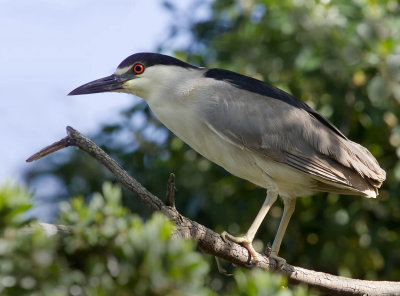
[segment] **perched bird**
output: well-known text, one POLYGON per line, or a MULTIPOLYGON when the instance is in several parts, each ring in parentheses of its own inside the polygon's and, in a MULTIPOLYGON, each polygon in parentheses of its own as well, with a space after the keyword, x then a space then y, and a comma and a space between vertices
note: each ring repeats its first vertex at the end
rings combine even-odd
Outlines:
POLYGON ((121 92, 133 94, 144 99, 155 115, 166 127, 200 154, 224 168, 232 174, 267 189, 266 198, 254 221, 245 235, 241 237, 235 237, 224 232, 221 237, 243 245, 248 249, 253 259, 257 261, 259 256, 252 246, 252 242, 261 223, 279 194, 284 204, 284 210, 278 230, 271 249, 271 256, 281 264, 285 262, 278 254, 282 240, 291 216, 295 208, 296 197, 307 196, 321 191, 375 198, 386 174, 372 155, 366 148, 350 140, 332 124, 309 106, 285 92, 266 83, 231 71, 214 68, 210 69, 194 66, 169 56, 152 53, 136 53, 123 60, 112 75, 85 84, 72 91, 69 95, 75 95, 106 92, 121 92))

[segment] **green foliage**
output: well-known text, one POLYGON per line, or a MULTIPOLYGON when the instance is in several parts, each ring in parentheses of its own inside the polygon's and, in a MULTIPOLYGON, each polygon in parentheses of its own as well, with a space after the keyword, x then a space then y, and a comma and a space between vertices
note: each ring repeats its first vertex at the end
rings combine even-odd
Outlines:
POLYGON ((170 239, 173 226, 162 214, 155 214, 147 223, 143 223, 141 218, 132 214, 120 204, 121 190, 106 183, 103 188, 103 195, 95 194, 87 207, 82 198, 73 199, 71 204, 65 204, 61 210, 60 223, 71 226, 73 235, 64 237, 64 249, 70 261, 74 262, 82 271, 86 278, 82 283, 82 287, 89 286, 88 293, 94 295, 132 292, 136 295, 188 295, 198 293, 203 296, 202 286, 209 267, 199 254, 194 252, 192 242, 179 239, 170 239), (96 285, 91 286, 91 278, 97 279, 96 285))
POLYGON ((285 287, 287 286, 286 279, 281 276, 269 273, 259 269, 254 269, 252 270, 236 270, 234 276, 236 283, 236 285, 230 293, 229 295, 242 296, 265 296, 269 295, 278 296, 287 296, 291 295, 300 296, 309 296, 316 295, 311 293, 307 289, 301 286, 295 289, 291 290, 285 287))
MULTIPOLYGON (((27 226, 29 221, 23 218, 23 214, 30 206, 30 196, 25 189, 9 184, 0 186, 0 223, 0 295, 36 295, 30 293, 34 290, 38 291, 38 284, 42 287, 49 286, 55 288, 52 283, 56 283, 57 275, 61 274, 61 269, 65 262, 61 261, 57 262, 53 261, 56 255, 56 248, 58 243, 53 239, 47 237, 44 231, 39 228, 33 228, 31 232, 26 231, 25 227, 27 226)), ((55 293, 52 295, 59 295, 55 293)))
MULTIPOLYGON (((68 233, 50 236, 37 224, 32 224, 31 231, 24 230, 16 220, 9 220, 1 230, 4 235, 0 238, 0 287, 1 295, 172 295, 210 295, 210 291, 203 287, 208 270, 208 265, 199 253, 193 251, 193 242, 177 238, 171 239, 173 225, 161 214, 154 214, 150 220, 145 223, 136 215, 131 214, 129 210, 120 205, 121 193, 119 188, 104 184, 103 195, 96 193, 88 204, 80 197, 72 199, 70 204, 63 204, 60 216, 60 223, 70 228, 68 233)), ((0 196, 0 210, 6 209, 17 210, 27 204, 27 194, 17 188, 4 187, 0 196), (20 202, 9 202, 15 198, 20 202)))
MULTIPOLYGON (((21 223, 23 210, 29 207, 29 194, 24 190, 8 184, 0 188, 0 212, 7 210, 18 214, 13 215, 13 219, 8 215, 1 227, 0 248, 0 295, 75 295, 150 295, 203 295, 212 296, 216 294, 207 287, 209 266, 202 255, 194 250, 193 242, 176 237, 171 237, 174 227, 172 223, 160 213, 156 213, 146 222, 121 205, 121 189, 106 182, 103 187, 103 194, 95 193, 87 205, 83 197, 77 197, 62 205, 59 222, 69 231, 51 235, 47 234, 43 227, 32 221, 28 229, 26 223, 21 223)), ((302 289, 296 289, 294 294, 285 288, 286 284, 282 277, 259 271, 238 271, 235 275, 236 284, 227 295, 297 295, 301 296, 302 289)))
POLYGON ((0 229, 4 229, 6 225, 12 224, 13 225, 23 225, 28 222, 21 215, 21 213, 25 212, 31 207, 31 203, 28 192, 24 188, 15 186, 10 183, 6 183, 0 187, 0 229))

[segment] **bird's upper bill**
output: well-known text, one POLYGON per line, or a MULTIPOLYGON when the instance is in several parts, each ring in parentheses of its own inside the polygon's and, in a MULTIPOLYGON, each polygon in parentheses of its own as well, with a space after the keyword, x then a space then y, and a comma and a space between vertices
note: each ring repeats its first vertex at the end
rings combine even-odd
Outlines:
POLYGON ((115 91, 123 91, 124 88, 123 83, 134 78, 130 75, 118 75, 114 74, 100 79, 98 79, 80 86, 69 93, 68 95, 76 95, 96 93, 115 91))

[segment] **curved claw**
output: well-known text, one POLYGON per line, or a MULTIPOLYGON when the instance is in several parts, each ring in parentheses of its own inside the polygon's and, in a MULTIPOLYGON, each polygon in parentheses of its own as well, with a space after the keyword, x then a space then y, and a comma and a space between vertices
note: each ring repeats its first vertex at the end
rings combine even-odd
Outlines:
POLYGON ((221 237, 225 242, 228 240, 241 245, 247 249, 250 254, 251 258, 252 259, 254 263, 258 263, 260 261, 259 254, 254 248, 252 244, 252 241, 249 240, 247 236, 235 237, 225 231, 222 234, 221 232, 221 237))
POLYGON ((286 264, 286 260, 283 258, 278 256, 277 253, 277 252, 272 251, 270 255, 269 256, 269 257, 274 259, 274 261, 275 259, 278 265, 278 269, 282 269, 283 265, 286 264))

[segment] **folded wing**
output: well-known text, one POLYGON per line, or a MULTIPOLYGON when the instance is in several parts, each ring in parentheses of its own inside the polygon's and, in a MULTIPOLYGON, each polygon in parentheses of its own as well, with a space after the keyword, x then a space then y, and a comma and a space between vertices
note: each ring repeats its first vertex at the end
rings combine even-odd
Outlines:
POLYGON ((210 108, 204 111, 206 116, 206 123, 210 129, 224 139, 261 154, 277 162, 283 163, 289 166, 312 176, 318 181, 319 187, 315 190, 334 191, 344 193, 356 193, 371 197, 377 196, 377 190, 385 179, 385 172, 367 149, 360 145, 347 139, 341 132, 319 114, 303 103, 286 93, 256 80, 257 82, 270 87, 274 91, 250 93, 231 81, 216 83, 213 87, 210 108), (290 100, 283 98, 281 94, 288 96, 290 100), (281 97, 276 97, 275 90, 281 97))

